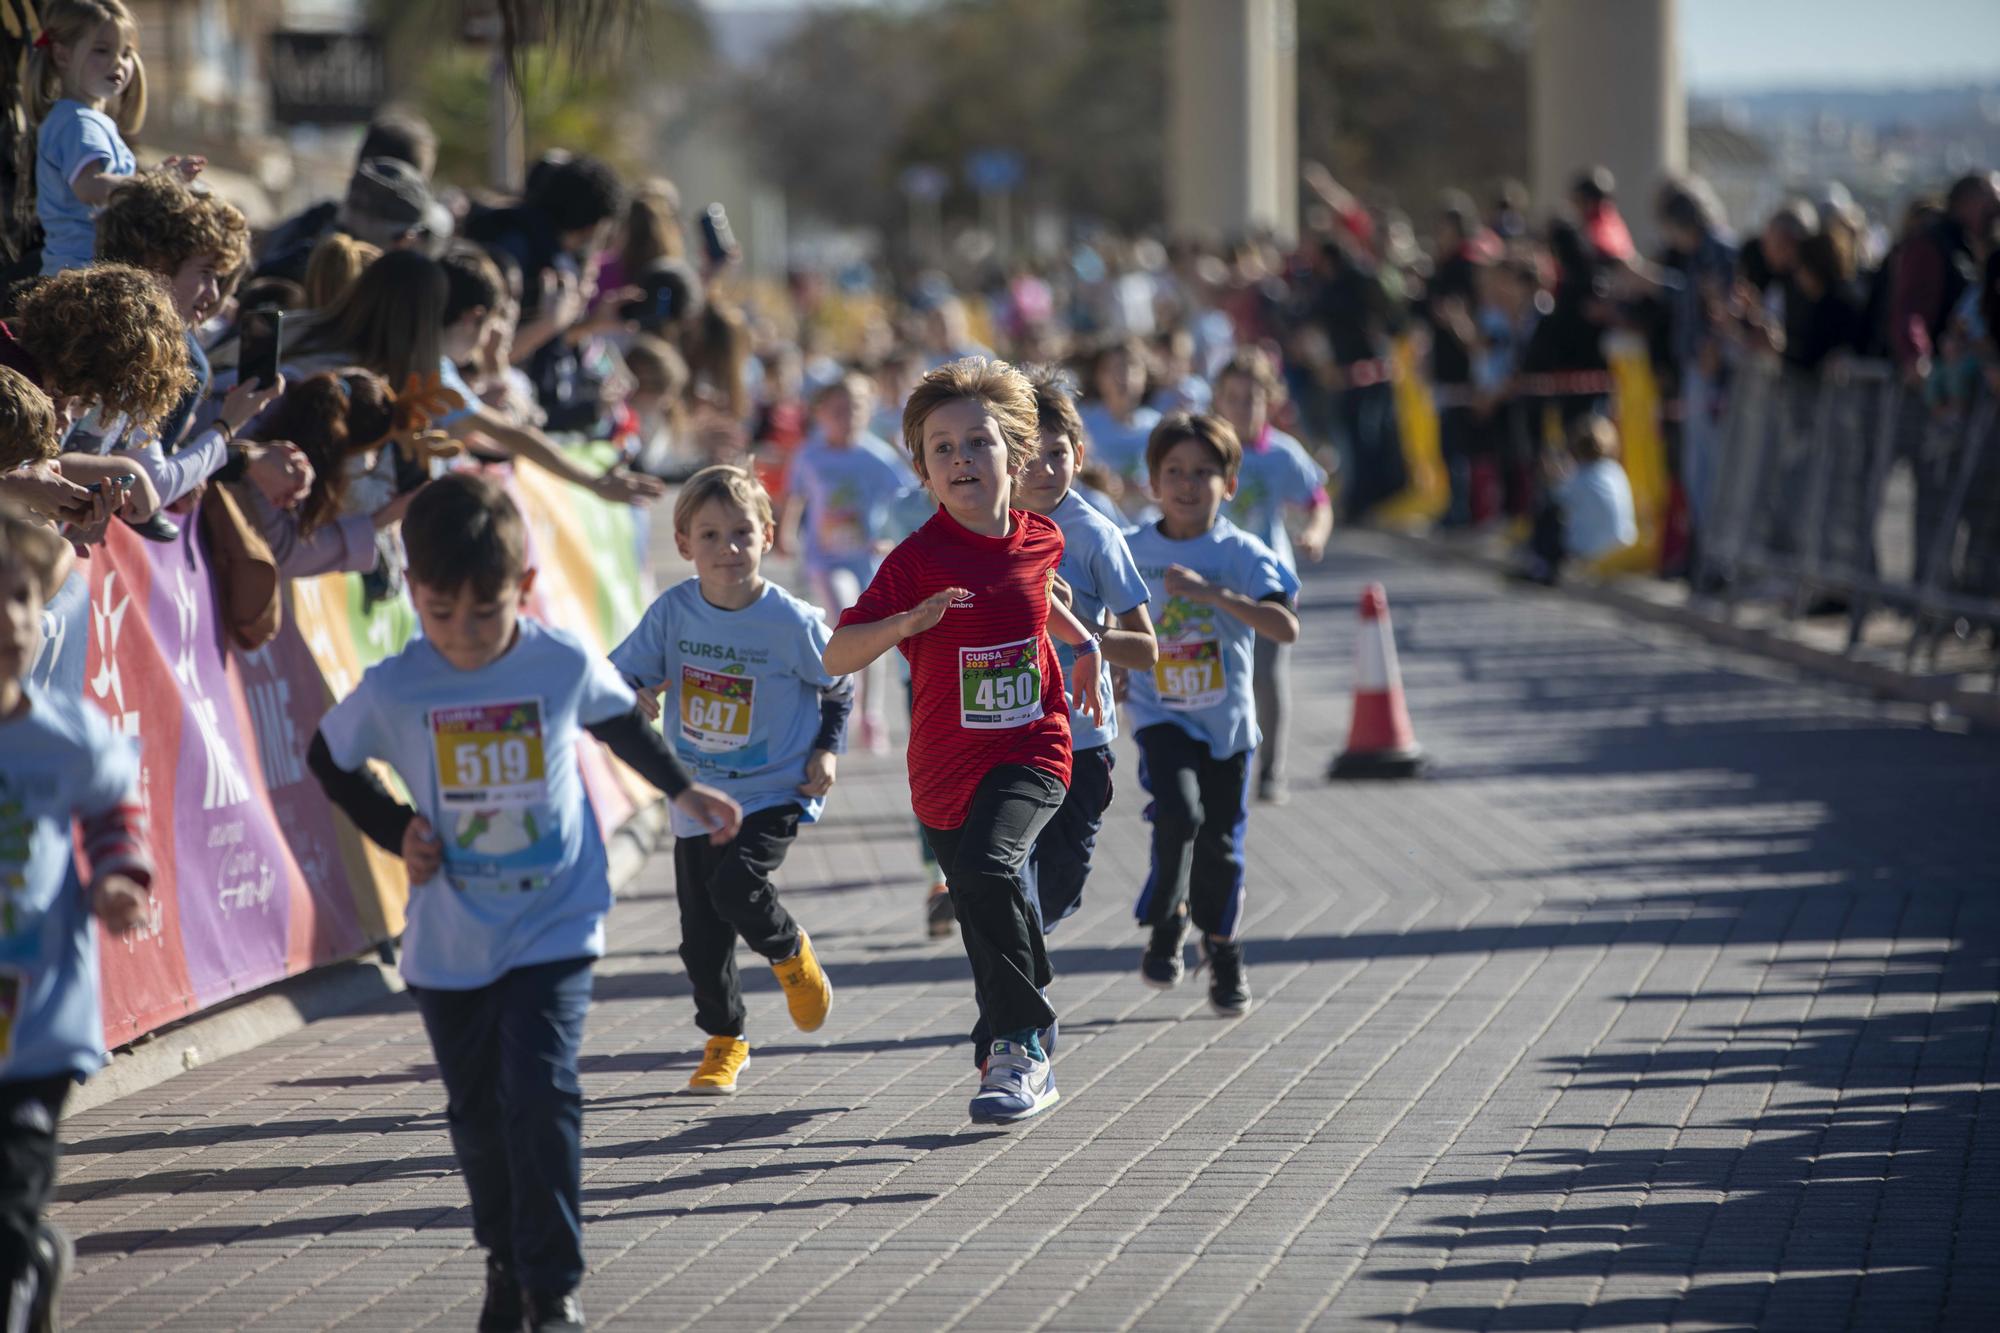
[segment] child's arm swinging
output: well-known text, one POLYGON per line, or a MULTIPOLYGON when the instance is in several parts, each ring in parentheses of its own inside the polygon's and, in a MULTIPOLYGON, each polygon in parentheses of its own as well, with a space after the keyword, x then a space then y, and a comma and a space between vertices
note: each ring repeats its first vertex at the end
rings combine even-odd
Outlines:
POLYGON ((1248 625, 1259 635, 1279 643, 1295 643, 1299 633, 1299 623, 1295 614, 1282 599, 1255 600, 1233 590, 1208 582, 1200 574, 1175 564, 1166 570, 1165 587, 1169 595, 1218 609, 1248 625))
POLYGON ((873 622, 845 625, 834 631, 822 656, 822 664, 828 675, 845 676, 860 672, 905 639, 935 627, 953 602, 971 595, 966 588, 950 587, 933 594, 911 609, 873 622))
POLYGON ((1098 725, 1102 725, 1102 704, 1098 686, 1101 667, 1098 636, 1081 621, 1067 605, 1052 596, 1048 602, 1047 629, 1054 638, 1078 648, 1088 645, 1088 649, 1076 655, 1071 672, 1071 705, 1098 725))

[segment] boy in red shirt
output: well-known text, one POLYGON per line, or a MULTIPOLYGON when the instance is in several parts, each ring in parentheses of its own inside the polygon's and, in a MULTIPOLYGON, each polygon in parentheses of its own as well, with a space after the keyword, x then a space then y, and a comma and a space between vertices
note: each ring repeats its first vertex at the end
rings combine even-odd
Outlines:
POLYGON ((914 705, 908 760, 914 808, 948 884, 981 1007, 996 1035, 969 1110, 974 1121, 1010 1123, 1038 1114, 1059 1099, 1042 1036, 1057 1020, 1044 992, 1052 977, 1039 926, 1027 900, 1023 871, 1038 836, 1064 799, 1070 774, 1071 740, 1063 677, 1049 634, 1078 648, 1072 697, 1078 711, 1099 719, 1097 637, 1049 593, 1064 541, 1053 520, 1012 506, 1013 486, 1039 444, 1034 388, 1006 362, 967 357, 935 369, 914 390, 903 412, 903 440, 941 509, 890 554, 854 606, 844 612, 822 659, 827 672, 856 673, 894 647, 911 665, 914 705))

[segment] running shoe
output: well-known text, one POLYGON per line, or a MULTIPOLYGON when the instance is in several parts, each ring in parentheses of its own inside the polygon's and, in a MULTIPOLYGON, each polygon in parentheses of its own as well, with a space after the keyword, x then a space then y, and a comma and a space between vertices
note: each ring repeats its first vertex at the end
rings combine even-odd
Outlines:
POLYGON ((1046 1057, 1038 1058, 1030 1047, 1009 1040, 998 1040, 993 1043, 979 1088, 969 1105, 969 1117, 977 1123, 1014 1123, 1034 1116, 1054 1105, 1059 1099, 1051 1062, 1046 1057))

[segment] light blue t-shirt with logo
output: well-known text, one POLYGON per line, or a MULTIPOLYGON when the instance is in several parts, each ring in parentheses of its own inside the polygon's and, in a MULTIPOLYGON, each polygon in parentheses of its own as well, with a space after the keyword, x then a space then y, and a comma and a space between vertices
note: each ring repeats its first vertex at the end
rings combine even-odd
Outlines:
POLYGON ((455 669, 421 636, 367 672, 355 690, 325 715, 320 729, 336 765, 351 771, 376 758, 394 768, 442 842, 443 868, 430 882, 412 887, 400 967, 411 984, 455 991, 481 987, 522 966, 604 954, 604 918, 612 902, 604 844, 577 765, 576 747, 584 728, 631 713, 637 698, 612 666, 565 632, 523 617, 516 644, 494 662, 473 672, 455 669))
POLYGON ((87 1077, 105 1063, 98 958, 91 912, 74 862, 74 820, 106 813, 136 799, 139 767, 135 748, 97 708, 26 685, 27 712, 0 725, 0 1083, 71 1073, 87 1077))
POLYGON ((916 481, 912 469, 899 463, 887 445, 871 436, 859 438, 843 448, 835 448, 817 433, 800 448, 791 465, 789 485, 805 499, 806 510, 801 532, 801 553, 807 567, 817 570, 839 565, 857 568, 864 586, 876 565, 875 543, 894 538, 892 518, 900 495, 916 481))
MULTIPOLYGON (((1074 599, 1072 610, 1087 626, 1098 627, 1108 609, 1115 618, 1148 603, 1150 590, 1141 577, 1122 532, 1071 488, 1050 513, 1064 535, 1065 547, 1057 572, 1071 587, 1074 599)), ((1079 751, 1109 744, 1118 733, 1110 670, 1100 669, 1099 692, 1104 725, 1093 724, 1088 717, 1071 706, 1072 749, 1079 751)), ((1057 639, 1055 646, 1067 680, 1073 677, 1075 649, 1057 639)))
MULTIPOLYGON (((747 814, 790 803, 802 807, 802 822, 814 822, 823 810, 824 798, 808 798, 798 792, 819 729, 821 693, 839 684, 820 664, 831 633, 817 609, 769 581, 756 601, 737 612, 718 608, 702 597, 698 578, 689 578, 661 595, 610 657, 617 670, 646 687, 667 684, 662 700, 670 739, 693 777, 729 793, 747 814)), ((687 838, 707 831, 674 809, 674 834, 687 838)))
POLYGON ((78 174, 92 162, 100 162, 106 174, 131 175, 136 171, 136 160, 111 116, 70 99, 58 99, 39 128, 37 142, 36 187, 37 214, 45 231, 42 276, 92 264, 95 256, 95 221, 98 210, 80 201, 72 186, 78 174))
POLYGON ((1237 490, 1224 511, 1237 526, 1257 537, 1274 552, 1288 569, 1296 569, 1293 545, 1284 520, 1287 506, 1311 506, 1323 493, 1327 475, 1297 439, 1272 427, 1263 447, 1245 447, 1238 474, 1237 490))
POLYGON ((1148 407, 1140 407, 1124 422, 1117 421, 1102 403, 1093 401, 1080 406, 1079 414, 1088 438, 1088 459, 1095 459, 1124 480, 1128 496, 1135 496, 1141 504, 1146 496, 1148 480, 1146 449, 1152 430, 1160 421, 1160 413, 1148 407))
POLYGON ((1252 688, 1254 632, 1245 622, 1223 611, 1166 594, 1165 570, 1180 564, 1213 584, 1259 601, 1279 595, 1291 600, 1300 589, 1297 577, 1266 544, 1221 516, 1208 532, 1188 540, 1171 540, 1153 523, 1127 533, 1127 541, 1139 571, 1152 591, 1150 606, 1160 653, 1152 673, 1131 672, 1125 708, 1133 730, 1167 722, 1206 742, 1217 759, 1253 750, 1261 743, 1252 688))

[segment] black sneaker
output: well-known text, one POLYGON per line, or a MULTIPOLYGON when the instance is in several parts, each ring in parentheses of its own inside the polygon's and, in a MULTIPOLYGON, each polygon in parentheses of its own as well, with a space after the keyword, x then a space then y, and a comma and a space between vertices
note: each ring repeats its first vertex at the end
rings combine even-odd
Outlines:
POLYGON ((511 1265, 489 1254, 487 1261, 486 1295, 477 1326, 478 1333, 518 1333, 523 1327, 525 1312, 519 1279, 511 1265))
POLYGON ((528 1329, 533 1333, 559 1333, 564 1330, 581 1330, 586 1327, 579 1294, 575 1291, 563 1293, 532 1292, 528 1294, 528 1329))
POLYGON ((1249 1010, 1252 996, 1247 982, 1241 943, 1233 940, 1221 940, 1205 935, 1201 939, 1203 962, 1210 972, 1210 1003, 1218 1014, 1231 1017, 1240 1016, 1249 1010))
POLYGON ((932 888, 927 899, 925 913, 927 934, 933 938, 940 938, 952 935, 956 920, 954 908, 947 888, 941 884, 932 888))
POLYGON ((1142 981, 1154 988, 1164 990, 1173 988, 1184 976, 1183 948, 1187 926, 1185 916, 1177 915, 1171 922, 1153 927, 1151 940, 1142 957, 1140 970, 1142 981))
POLYGON ((169 543, 179 540, 181 530, 173 521, 162 514, 157 512, 143 521, 125 520, 128 526, 138 535, 148 540, 159 543, 169 543))

